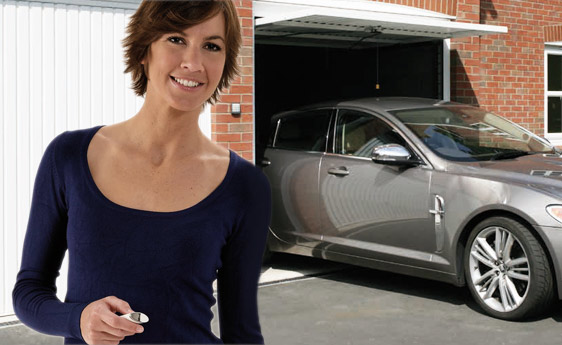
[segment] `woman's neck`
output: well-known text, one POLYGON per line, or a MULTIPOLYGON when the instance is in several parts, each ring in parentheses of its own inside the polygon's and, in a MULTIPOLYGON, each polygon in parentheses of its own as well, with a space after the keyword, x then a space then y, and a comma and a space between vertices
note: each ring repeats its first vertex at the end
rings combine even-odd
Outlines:
POLYGON ((199 112, 179 112, 172 108, 168 108, 164 107, 156 109, 145 104, 134 117, 126 121, 126 130, 129 142, 134 146, 135 150, 148 156, 153 164, 159 165, 170 159, 177 159, 196 155, 201 152, 208 139, 201 131, 198 124, 199 116, 199 112))

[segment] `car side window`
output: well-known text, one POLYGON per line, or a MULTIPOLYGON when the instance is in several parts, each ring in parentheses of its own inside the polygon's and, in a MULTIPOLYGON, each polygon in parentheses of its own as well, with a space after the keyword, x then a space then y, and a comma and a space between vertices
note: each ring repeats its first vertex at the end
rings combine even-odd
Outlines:
POLYGON ((326 149, 326 138, 332 109, 323 109, 318 110, 298 113, 287 117, 281 118, 277 132, 277 136, 274 145, 275 148, 290 149, 306 151, 311 151, 324 152, 326 149))
POLYGON ((336 153, 341 154, 363 157, 370 157, 373 149, 378 146, 389 144, 399 144, 407 148, 405 140, 387 124, 382 120, 373 115, 352 110, 339 109, 336 127, 336 153))

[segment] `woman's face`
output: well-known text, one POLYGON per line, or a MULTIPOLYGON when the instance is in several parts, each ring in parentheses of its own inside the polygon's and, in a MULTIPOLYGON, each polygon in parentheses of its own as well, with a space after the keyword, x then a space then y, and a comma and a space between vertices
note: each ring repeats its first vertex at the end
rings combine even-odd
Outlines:
POLYGON ((182 32, 177 32, 164 34, 151 44, 146 58, 142 62, 148 61, 148 78, 146 99, 154 100, 159 103, 163 103, 175 109, 185 112, 195 110, 199 112, 202 104, 210 98, 216 89, 222 75, 226 58, 225 33, 225 22, 223 14, 219 14, 206 21, 186 29, 182 32))

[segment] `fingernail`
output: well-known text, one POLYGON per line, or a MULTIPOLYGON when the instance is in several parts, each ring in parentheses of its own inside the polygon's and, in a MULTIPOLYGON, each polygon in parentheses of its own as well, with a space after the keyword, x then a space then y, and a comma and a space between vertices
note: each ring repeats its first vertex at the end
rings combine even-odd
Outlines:
POLYGON ((144 328, 143 330, 143 327, 139 327, 141 326, 137 327, 137 332, 140 332, 138 333, 143 332, 144 328))
POLYGON ((128 313, 133 313, 134 311, 132 309, 128 309, 128 313))

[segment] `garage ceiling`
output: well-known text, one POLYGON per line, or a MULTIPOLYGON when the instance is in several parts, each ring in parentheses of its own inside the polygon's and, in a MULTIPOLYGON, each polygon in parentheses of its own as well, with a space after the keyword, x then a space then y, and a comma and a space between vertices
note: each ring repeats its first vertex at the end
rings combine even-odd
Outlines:
POLYGON ((371 11, 361 11, 345 9, 321 8, 309 8, 278 16, 269 16, 256 19, 255 37, 257 43, 281 44, 315 46, 370 48, 374 46, 425 41, 438 39, 507 33, 507 27, 457 22, 447 18, 394 14, 371 11))

